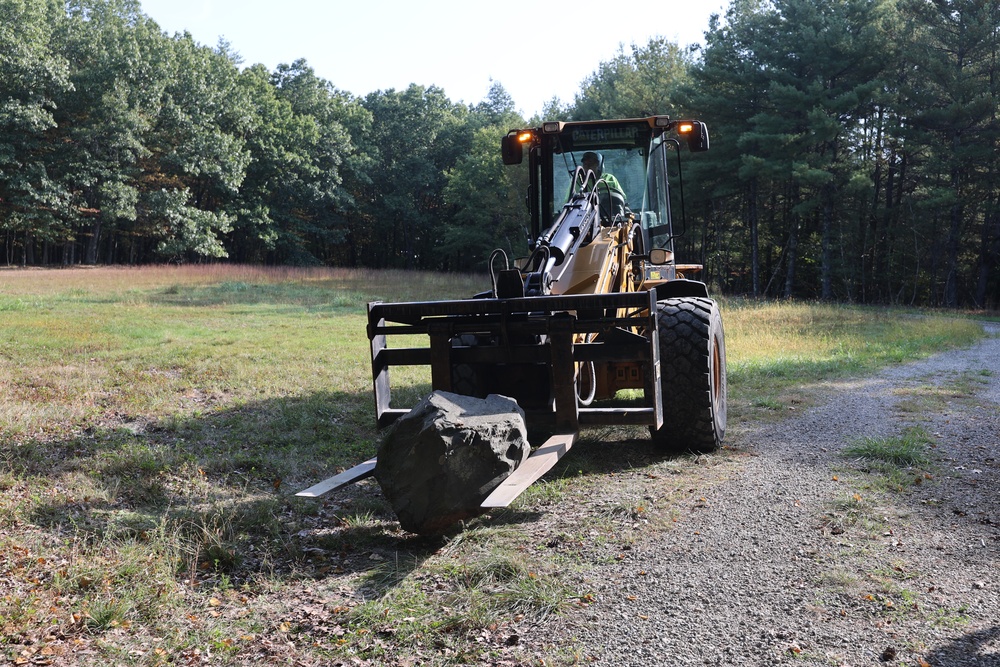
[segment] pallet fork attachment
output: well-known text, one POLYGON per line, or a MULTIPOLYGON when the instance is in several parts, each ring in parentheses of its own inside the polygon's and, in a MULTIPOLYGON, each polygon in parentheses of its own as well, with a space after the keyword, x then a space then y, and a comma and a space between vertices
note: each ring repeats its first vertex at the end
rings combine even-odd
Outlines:
POLYGON ((649 425, 659 429, 663 424, 655 291, 641 292, 401 303, 371 303, 368 307, 368 334, 371 344, 373 379, 378 426, 385 428, 410 410, 391 405, 390 368, 396 366, 430 365, 432 389, 452 392, 454 364, 488 367, 494 376, 503 370, 535 365, 548 368, 551 397, 544 405, 525 406, 516 386, 504 388, 523 406, 529 425, 543 425, 564 433, 576 432, 584 425, 649 425), (576 388, 576 367, 578 363, 636 363, 643 368, 643 405, 627 407, 591 407, 579 405, 576 388), (388 337, 408 337, 429 336, 429 347, 389 347, 388 337), (494 342, 472 347, 455 346, 452 341, 466 334, 494 342))
MULTIPOLYGON (((469 364, 544 365, 550 369, 551 399, 542 407, 526 410, 527 422, 555 428, 558 432, 541 445, 481 504, 485 508, 505 507, 555 465, 576 441, 580 426, 606 424, 644 424, 659 428, 663 422, 654 292, 402 303, 371 303, 368 307, 374 393, 378 426, 387 427, 409 412, 409 408, 391 406, 390 370, 391 366, 430 365, 433 390, 452 391, 452 367, 457 362, 469 364), (628 362, 643 365, 645 405, 620 408, 579 406, 575 381, 578 362, 628 362), (507 343, 473 348, 453 346, 454 337, 471 334, 507 343), (389 347, 389 337, 429 337, 429 346, 389 347), (593 342, 595 334, 613 336, 614 344, 593 342)), ((376 462, 375 457, 295 494, 300 497, 316 498, 373 475, 376 462)))
POLYGON ((555 434, 531 454, 531 456, 508 477, 482 502, 481 507, 485 509, 503 508, 509 506, 520 494, 552 468, 569 450, 576 441, 578 433, 555 434))
POLYGON ((297 497, 318 498, 328 493, 374 475, 374 470, 377 458, 372 458, 295 494, 297 497))
MULTIPOLYGON (((577 433, 555 434, 532 453, 527 460, 508 477, 482 502, 481 507, 485 509, 494 509, 507 507, 525 490, 553 467, 569 450, 577 439, 577 433)), ((296 497, 317 498, 355 482, 373 476, 376 459, 374 458, 327 479, 296 494, 296 497)))

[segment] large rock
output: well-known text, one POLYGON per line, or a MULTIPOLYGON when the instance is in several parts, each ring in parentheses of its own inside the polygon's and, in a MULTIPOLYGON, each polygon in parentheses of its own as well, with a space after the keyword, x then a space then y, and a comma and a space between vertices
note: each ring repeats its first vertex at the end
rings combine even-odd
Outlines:
POLYGON ((528 457, 529 451, 523 412, 513 399, 493 394, 484 399, 438 391, 427 396, 405 416, 397 421, 385 437, 379 449, 374 474, 405 530, 423 535, 440 534, 456 522, 481 514, 481 502, 528 457))

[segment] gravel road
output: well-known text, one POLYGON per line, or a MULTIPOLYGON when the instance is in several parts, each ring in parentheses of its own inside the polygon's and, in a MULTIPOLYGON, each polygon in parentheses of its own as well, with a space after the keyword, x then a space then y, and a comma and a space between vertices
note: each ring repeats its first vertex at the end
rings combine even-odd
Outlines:
POLYGON ((606 665, 909 665, 1000 667, 1000 326, 986 325, 993 335, 970 349, 951 352, 888 370, 872 378, 815 387, 820 400, 797 416, 772 424, 731 428, 730 444, 747 456, 685 508, 674 527, 639 543, 627 560, 598 566, 592 577, 599 584, 596 604, 557 620, 535 641, 536 655, 573 646, 587 663, 606 665), (896 436, 917 425, 933 437, 932 462, 924 468, 905 471, 905 488, 895 489, 862 461, 847 457, 842 450, 862 436, 896 436))

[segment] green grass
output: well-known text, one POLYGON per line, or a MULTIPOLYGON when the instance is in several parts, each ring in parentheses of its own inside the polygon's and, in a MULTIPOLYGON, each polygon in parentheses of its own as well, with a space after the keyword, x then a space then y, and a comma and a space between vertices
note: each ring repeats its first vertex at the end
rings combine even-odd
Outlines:
MULTIPOLYGON (((933 468, 929 450, 936 444, 933 438, 922 426, 911 426, 906 428, 898 435, 865 437, 854 440, 841 451, 842 455, 853 460, 855 467, 868 474, 864 482, 868 490, 878 492, 901 492, 914 485, 919 485, 933 476, 926 471, 933 468)), ((906 414, 905 408, 901 413, 906 414)))
POLYGON ((728 378, 730 385, 730 418, 762 418, 782 415, 809 400, 803 390, 820 383, 848 378, 872 372, 884 366, 918 359, 942 350, 966 346, 983 336, 982 327, 975 322, 931 314, 918 317, 893 309, 789 302, 775 303, 726 300, 723 304, 724 325, 726 329, 728 378))
POLYGON ((923 467, 929 464, 928 447, 934 443, 932 437, 923 429, 919 427, 909 427, 900 436, 874 437, 866 437, 860 439, 842 450, 845 456, 860 458, 870 461, 882 462, 899 467, 923 467))
MULTIPOLYGON (((665 460, 656 457, 642 429, 596 429, 584 433, 572 453, 506 511, 467 524, 465 531, 439 541, 416 540, 399 532, 389 508, 371 481, 321 504, 294 499, 293 492, 376 453, 377 446, 365 312, 367 300, 417 300, 466 297, 484 288, 485 277, 324 269, 288 269, 211 265, 133 269, 0 270, 0 581, 0 657, 90 655, 80 664, 172 664, 192 662, 210 652, 217 664, 350 661, 412 656, 439 664, 477 664, 504 655, 516 626, 592 603, 585 576, 587 564, 611 560, 651 531, 669 530, 725 466, 738 465, 738 454, 665 460), (555 534, 540 520, 548 514, 561 517, 555 534)), ((781 415, 801 403, 802 386, 847 377, 974 340, 976 325, 940 317, 912 318, 885 311, 809 304, 728 302, 723 303, 729 358, 731 420, 781 415)), ((401 404, 427 393, 428 369, 392 369, 401 404)), ((954 392, 976 386, 972 376, 957 378, 954 392)))

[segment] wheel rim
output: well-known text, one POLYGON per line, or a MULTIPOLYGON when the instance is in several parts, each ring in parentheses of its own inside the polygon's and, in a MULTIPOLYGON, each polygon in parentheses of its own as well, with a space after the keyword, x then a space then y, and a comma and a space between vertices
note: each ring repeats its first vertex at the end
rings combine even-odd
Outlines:
POLYGON ((584 362, 577 365, 576 388, 578 401, 581 406, 590 406, 596 396, 596 374, 595 367, 593 362, 584 362))

